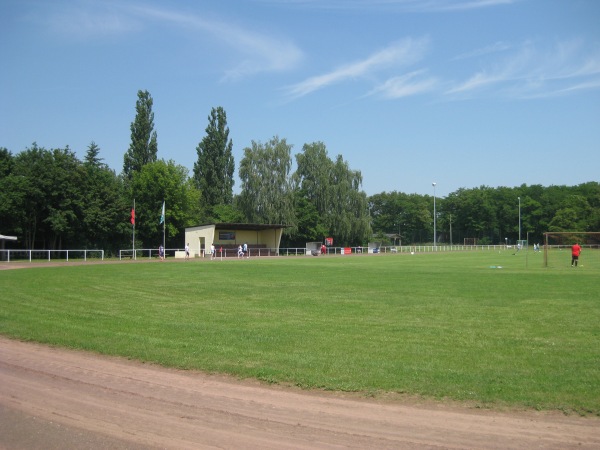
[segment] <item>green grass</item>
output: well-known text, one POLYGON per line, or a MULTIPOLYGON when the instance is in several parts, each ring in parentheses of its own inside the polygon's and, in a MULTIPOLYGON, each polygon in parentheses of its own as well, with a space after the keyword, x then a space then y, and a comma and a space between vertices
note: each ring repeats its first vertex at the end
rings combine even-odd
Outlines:
POLYGON ((598 286, 600 267, 545 269, 541 267, 542 254, 519 255, 490 252, 250 259, 246 260, 124 263, 0 271, 0 335, 121 356, 182 368, 224 373, 310 388, 359 392, 371 395, 396 393, 462 401, 481 407, 531 408, 600 416, 600 306, 598 286))

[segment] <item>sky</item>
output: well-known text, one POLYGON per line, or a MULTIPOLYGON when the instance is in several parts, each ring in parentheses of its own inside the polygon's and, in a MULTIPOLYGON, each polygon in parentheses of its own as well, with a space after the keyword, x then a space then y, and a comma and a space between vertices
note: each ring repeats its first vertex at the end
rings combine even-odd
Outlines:
POLYGON ((117 0, 0 0, 0 146, 16 154, 36 144, 47 149, 70 147, 82 161, 90 144, 95 141, 106 164, 120 174, 130 141, 138 90, 147 90, 152 96, 159 159, 172 160, 192 172, 212 108, 224 107, 236 165, 235 193, 241 188, 237 173, 244 149, 254 142, 265 143, 277 136, 293 146, 292 155, 302 152, 303 145, 323 141, 332 160, 341 155, 351 169, 361 171, 366 195, 393 191, 443 197, 462 188, 532 185, 575 185, 600 179, 600 0, 117 0))

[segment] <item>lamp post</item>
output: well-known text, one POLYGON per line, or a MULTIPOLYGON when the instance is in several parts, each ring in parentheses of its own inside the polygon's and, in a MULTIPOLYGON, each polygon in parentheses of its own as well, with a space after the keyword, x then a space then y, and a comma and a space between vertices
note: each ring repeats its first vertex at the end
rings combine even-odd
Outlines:
POLYGON ((519 209, 519 228, 518 233, 519 238, 519 243, 520 245, 521 237, 521 200, 519 195, 518 199, 519 209))
POLYGON ((437 243, 437 239, 436 220, 436 199, 435 190, 436 182, 434 182, 432 183, 433 189, 434 209, 434 250, 436 249, 437 243))

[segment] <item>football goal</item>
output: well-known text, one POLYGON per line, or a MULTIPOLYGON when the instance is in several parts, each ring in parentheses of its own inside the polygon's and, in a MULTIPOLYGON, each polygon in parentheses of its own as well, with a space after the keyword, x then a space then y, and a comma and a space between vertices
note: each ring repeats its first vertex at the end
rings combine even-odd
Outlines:
POLYGON ((579 261, 579 266, 584 267, 586 264, 594 267, 600 267, 600 232, 546 232, 544 235, 544 267, 566 267, 571 265, 571 247, 578 242, 582 249, 579 261))

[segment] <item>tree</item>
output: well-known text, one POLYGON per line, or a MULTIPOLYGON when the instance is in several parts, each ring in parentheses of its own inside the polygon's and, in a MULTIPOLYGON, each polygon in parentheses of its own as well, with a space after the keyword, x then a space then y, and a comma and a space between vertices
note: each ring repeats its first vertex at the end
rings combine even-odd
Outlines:
POLYGON ((89 166, 100 167, 102 164, 103 158, 99 158, 100 148, 93 140, 89 145, 84 160, 85 164, 89 166))
POLYGON ((48 172, 47 188, 47 202, 48 216, 42 221, 49 226, 50 248, 62 249, 64 245, 77 245, 81 236, 81 222, 83 198, 83 182, 85 175, 83 166, 68 146, 64 149, 52 149, 52 168, 45 168, 48 172))
POLYGON ((9 150, 3 147, 0 150, 0 179, 4 178, 10 174, 12 170, 14 162, 12 153, 8 151, 9 150))
POLYGON ((171 246, 182 247, 182 234, 185 227, 195 223, 196 218, 190 215, 195 212, 193 204, 198 205, 199 193, 188 177, 188 170, 184 167, 176 164, 172 161, 159 160, 144 166, 141 171, 134 174, 131 184, 131 189, 136 193, 136 242, 138 238, 145 246, 158 246, 163 241, 163 226, 160 222, 163 202, 165 202, 165 231, 167 247, 171 246))
MULTIPOLYGON (((371 233, 368 204, 366 194, 360 191, 362 176, 360 172, 351 170, 347 162, 339 154, 334 162, 328 157, 325 145, 321 142, 303 145, 303 152, 295 156, 298 167, 294 176, 294 181, 308 201, 312 204, 318 215, 318 221, 314 224, 310 221, 301 220, 300 213, 310 212, 302 202, 295 203, 304 210, 298 211, 299 227, 308 225, 317 230, 323 230, 337 242, 344 244, 363 244, 371 233)), ((297 234, 311 236, 310 230, 298 229, 297 234)))
POLYGON ((328 217, 328 228, 332 236, 341 244, 351 245, 364 243, 371 233, 368 212, 368 205, 366 194, 359 190, 362 183, 362 176, 360 172, 351 170, 347 162, 343 160, 342 156, 338 155, 334 164, 331 176, 331 211, 328 217))
POLYGON ((119 248, 130 240, 130 228, 127 223, 122 220, 123 212, 128 209, 129 202, 124 195, 124 187, 121 179, 99 158, 100 149, 93 141, 89 146, 84 161, 84 168, 86 175, 84 181, 84 199, 82 209, 83 218, 82 219, 84 244, 86 248, 97 248, 116 253, 119 248))
POLYGON ((309 144, 304 144, 302 152, 295 155, 297 168, 292 178, 295 192, 295 214, 297 218, 296 226, 289 230, 292 238, 297 245, 314 241, 322 241, 325 236, 329 234, 327 227, 327 218, 330 212, 331 196, 330 178, 333 168, 333 162, 329 159, 325 145, 322 141, 309 144))
POLYGON ((328 231, 323 224, 321 217, 314 204, 309 199, 307 193, 297 189, 295 192, 295 200, 294 204, 296 220, 296 226, 289 229, 289 233, 286 237, 286 245, 293 247, 300 247, 304 246, 306 242, 319 242, 323 240, 323 237, 328 235, 328 231))
POLYGON ((154 130, 154 113, 152 112, 153 100, 148 91, 143 91, 139 90, 136 105, 136 116, 130 127, 131 131, 131 143, 124 157, 123 173, 127 179, 131 180, 133 173, 141 170, 143 166, 157 160, 157 134, 154 130))
POLYGON ((369 198, 369 206, 373 230, 381 234, 396 234, 400 236, 399 242, 406 244, 415 242, 415 238, 418 234, 419 226, 415 220, 421 215, 415 213, 418 209, 415 205, 417 198, 422 202, 422 197, 393 191, 394 192, 377 194, 369 198))
POLYGON ((19 183, 19 179, 13 174, 14 160, 12 153, 5 148, 0 148, 0 234, 10 234, 15 232, 19 210, 22 206, 24 186, 18 186, 26 184, 24 179, 19 183))
POLYGON ((209 119, 209 123, 206 129, 206 135, 198 145, 196 150, 198 157, 194 165, 194 178, 196 185, 201 190, 201 201, 210 219, 214 220, 217 215, 219 205, 231 205, 233 200, 233 188, 234 182, 233 177, 235 166, 232 151, 233 142, 229 138, 229 132, 225 110, 221 107, 212 109, 209 119))
POLYGON ((244 149, 244 156, 240 164, 239 175, 242 182, 242 191, 239 197, 239 205, 248 222, 253 222, 271 224, 283 224, 292 225, 294 221, 293 200, 293 192, 289 175, 291 168, 291 150, 292 146, 287 144, 286 140, 275 137, 265 144, 252 141, 252 146, 244 149))
POLYGON ((324 215, 329 212, 331 200, 331 175, 333 171, 333 163, 329 157, 324 143, 320 142, 316 142, 311 144, 304 144, 302 153, 296 154, 297 169, 294 175, 294 179, 306 197, 314 206, 320 215, 324 215))
POLYGON ((81 228, 80 224, 84 174, 82 165, 70 148, 48 150, 39 147, 34 143, 32 147, 17 155, 14 159, 11 187, 14 191, 11 197, 13 201, 14 213, 13 217, 15 229, 22 238, 26 248, 62 248, 63 244, 76 246, 80 244, 81 228))

